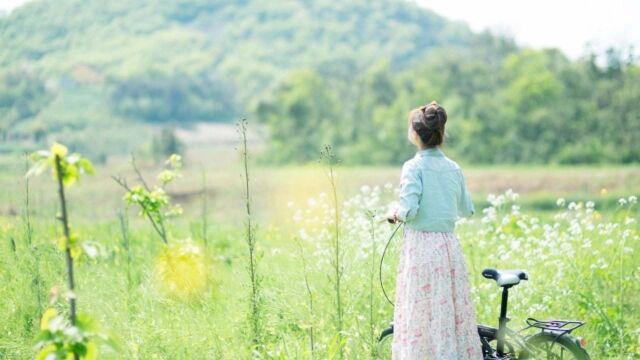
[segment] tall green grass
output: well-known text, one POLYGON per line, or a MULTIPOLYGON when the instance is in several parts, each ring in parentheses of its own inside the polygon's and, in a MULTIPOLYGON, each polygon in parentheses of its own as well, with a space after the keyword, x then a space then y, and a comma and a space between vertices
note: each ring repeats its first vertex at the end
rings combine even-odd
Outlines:
MULTIPOLYGON (((186 298, 167 297, 153 277, 158 255, 166 247, 152 228, 143 225, 139 220, 102 219, 78 224, 74 230, 97 245, 97 257, 77 263, 77 272, 83 275, 75 290, 85 312, 94 314, 121 344, 120 352, 103 350, 100 359, 244 359, 251 358, 314 359, 339 358, 355 359, 390 358, 388 341, 378 344, 374 339, 393 317, 393 309, 385 301, 376 279, 378 260, 392 227, 376 221, 375 214, 384 214, 398 193, 392 184, 364 186, 355 194, 344 199, 334 195, 330 183, 325 191, 290 201, 287 218, 252 229, 259 242, 253 242, 261 270, 262 333, 259 351, 245 325, 251 308, 246 306, 252 278, 247 275, 247 228, 211 219, 208 223, 207 247, 203 249, 210 280, 197 296, 186 298), (341 343, 336 340, 336 215, 339 219, 340 265, 341 343)), ((495 283, 479 276, 484 267, 523 268, 531 278, 512 289, 509 306, 510 327, 524 326, 524 318, 573 318, 587 321, 576 333, 587 338, 588 349, 595 360, 640 357, 640 301, 636 295, 640 292, 640 239, 637 198, 626 196, 604 212, 599 202, 558 200, 554 209, 543 213, 532 211, 512 191, 488 197, 483 211, 476 217, 460 223, 457 230, 465 251, 479 322, 497 325, 500 292, 495 283)), ((29 218, 30 228, 10 217, 0 218, 0 333, 0 359, 32 359, 45 293, 65 282, 64 261, 54 242, 57 232, 54 220, 41 215, 29 218), (39 273, 37 287, 33 279, 39 273)), ((401 237, 397 236, 383 265, 385 288, 392 291, 401 237)), ((168 230, 176 238, 188 237, 199 218, 176 218, 168 230)), ((335 179, 342 179, 339 166, 334 173, 335 179)), ((30 206, 43 205, 31 201, 30 206)))

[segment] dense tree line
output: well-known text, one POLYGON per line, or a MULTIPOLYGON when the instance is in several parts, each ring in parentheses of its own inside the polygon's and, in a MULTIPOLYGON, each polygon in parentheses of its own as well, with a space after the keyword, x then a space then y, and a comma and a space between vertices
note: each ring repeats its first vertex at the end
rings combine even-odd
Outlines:
POLYGON ((197 76, 178 73, 169 76, 154 76, 150 75, 119 80, 113 83, 110 97, 112 109, 115 113, 129 118, 158 123, 172 122, 176 123, 192 121, 211 121, 217 119, 230 117, 234 109, 233 99, 228 96, 226 85, 204 76, 197 76))
POLYGON ((447 150, 465 161, 477 163, 597 163, 602 162, 625 163, 640 162, 640 68, 629 55, 612 48, 604 55, 604 65, 598 63, 596 53, 577 61, 569 61, 559 50, 516 50, 509 43, 479 40, 472 48, 456 51, 441 49, 423 58, 416 66, 400 72, 394 72, 388 64, 382 63, 355 77, 328 76, 322 68, 298 72, 290 76, 271 97, 255 107, 258 117, 269 125, 271 133, 269 158, 278 161, 308 161, 317 157, 321 143, 333 143, 347 163, 399 163, 414 151, 406 141, 407 115, 410 110, 435 99, 445 107, 449 112, 447 150))

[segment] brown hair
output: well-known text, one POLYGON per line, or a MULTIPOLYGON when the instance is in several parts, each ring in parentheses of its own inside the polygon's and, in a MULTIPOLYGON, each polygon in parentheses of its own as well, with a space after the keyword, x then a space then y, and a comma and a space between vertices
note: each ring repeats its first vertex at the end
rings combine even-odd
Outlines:
POLYGON ((447 120, 447 115, 445 109, 439 105, 436 101, 432 101, 430 104, 422 106, 412 111, 409 116, 410 125, 418 135, 422 143, 425 147, 430 148, 441 145, 444 141, 445 135, 445 124, 447 120))

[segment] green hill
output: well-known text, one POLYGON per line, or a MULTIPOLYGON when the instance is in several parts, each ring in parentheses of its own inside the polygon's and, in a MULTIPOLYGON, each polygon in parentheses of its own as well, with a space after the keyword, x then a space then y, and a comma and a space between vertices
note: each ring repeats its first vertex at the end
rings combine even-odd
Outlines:
MULTIPOLYGON (((637 140, 633 135, 622 138, 625 154, 618 156, 605 140, 593 135, 588 124, 596 121, 591 104, 598 101, 617 106, 630 115, 628 93, 634 94, 632 77, 634 66, 613 59, 607 69, 599 69, 592 60, 572 62, 555 50, 521 51, 507 37, 472 33, 466 25, 447 20, 408 1, 395 0, 334 2, 297 0, 281 2, 255 1, 182 0, 104 1, 92 0, 34 0, 0 19, 0 133, 0 152, 11 153, 40 146, 57 138, 95 158, 144 146, 150 141, 149 125, 186 125, 198 121, 226 122, 249 115, 271 126, 270 147, 280 161, 306 161, 316 156, 316 144, 326 142, 341 146, 342 155, 354 162, 391 162, 403 158, 409 151, 402 136, 393 135, 403 127, 389 124, 406 116, 407 110, 429 99, 442 99, 458 120, 452 123, 452 150, 465 151, 473 147, 473 136, 484 135, 486 145, 474 152, 478 161, 498 162, 559 160, 568 162, 637 161, 640 155, 629 147, 637 140), (555 111, 560 106, 567 126, 552 126, 555 111), (370 151, 390 137, 389 152, 370 151), (570 141, 554 137, 548 131, 571 132, 570 141), (513 152, 503 155, 490 149, 498 146, 511 147, 513 152), (298 131, 312 133, 300 141, 289 141, 298 131), (497 108, 491 117, 480 102, 497 108), (542 138, 551 144, 539 150, 537 145, 542 138), (586 143, 574 143, 585 134, 591 138, 586 143), (626 92, 616 97, 610 91, 624 88, 626 92), (376 131, 365 129, 367 120, 376 131), (545 112, 534 111, 535 107, 545 107, 545 112)), ((613 121, 618 129, 626 123, 634 124, 633 117, 613 121)), ((616 117, 617 109, 607 109, 606 118, 616 117)))
POLYGON ((441 45, 467 46, 473 36, 465 26, 448 22, 439 16, 403 1, 299 1, 276 2, 256 1, 229 2, 192 0, 98 1, 72 0, 52 1, 40 0, 27 4, 0 21, 0 43, 5 44, 0 52, 0 65, 4 69, 29 69, 71 91, 80 86, 97 84, 116 88, 115 107, 121 113, 153 121, 228 120, 245 111, 248 103, 255 100, 271 85, 275 84, 293 69, 317 66, 341 60, 359 68, 368 66, 380 59, 391 59, 394 65, 402 68, 434 47, 441 45), (131 98, 142 97, 145 92, 151 99, 162 97, 161 92, 178 87, 178 93, 201 95, 201 99, 215 100, 216 104, 189 104, 204 107, 192 113, 180 108, 150 111, 141 104, 131 104, 131 98))

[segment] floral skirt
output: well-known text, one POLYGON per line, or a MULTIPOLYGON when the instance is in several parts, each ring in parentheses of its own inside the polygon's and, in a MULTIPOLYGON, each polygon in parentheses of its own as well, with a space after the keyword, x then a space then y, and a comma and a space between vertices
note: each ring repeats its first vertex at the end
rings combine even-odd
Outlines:
POLYGON ((475 309, 470 295, 468 276, 462 250, 457 236, 452 233, 418 231, 405 227, 404 236, 397 274, 394 319, 394 332, 391 357, 395 360, 482 360, 483 358, 477 326, 475 309))

